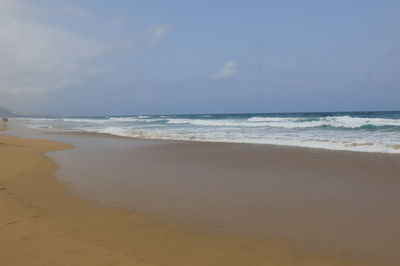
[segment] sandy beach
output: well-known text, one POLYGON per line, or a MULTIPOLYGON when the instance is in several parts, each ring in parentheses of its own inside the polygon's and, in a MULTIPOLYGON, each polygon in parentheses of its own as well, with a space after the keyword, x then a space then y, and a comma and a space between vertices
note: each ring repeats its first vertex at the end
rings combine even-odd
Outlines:
MULTIPOLYGON (((376 247, 368 242, 384 243, 379 237, 382 225, 392 234, 392 222, 397 222, 397 217, 383 217, 388 222, 381 224, 373 219, 363 224, 359 221, 348 228, 363 227, 363 238, 367 248, 344 253, 336 246, 340 241, 329 244, 329 238, 344 228, 337 221, 341 220, 340 204, 345 204, 346 194, 343 201, 328 200, 323 196, 321 201, 306 197, 300 206, 310 206, 309 210, 289 207, 286 203, 296 201, 296 196, 285 198, 288 194, 303 193, 302 183, 309 188, 310 184, 301 179, 291 187, 284 183, 290 180, 283 177, 283 183, 274 178, 269 179, 271 187, 282 186, 282 191, 264 199, 276 199, 260 207, 268 210, 258 217, 263 221, 270 215, 269 231, 262 226, 252 212, 244 213, 250 206, 234 199, 237 209, 223 211, 227 206, 224 197, 234 197, 235 189, 217 184, 228 181, 223 179, 206 188, 202 182, 195 184, 210 197, 206 200, 203 193, 198 194, 203 200, 189 198, 184 205, 175 204, 171 198, 182 197, 177 191, 185 190, 191 192, 194 188, 184 183, 186 177, 199 178, 200 173, 226 177, 236 170, 238 176, 232 176, 235 183, 240 176, 250 183, 264 187, 263 183, 256 183, 263 176, 288 176, 292 173, 309 174, 315 180, 328 178, 332 184, 337 180, 340 186, 344 173, 365 174, 372 169, 388 170, 380 173, 381 180, 375 180, 375 173, 355 176, 352 180, 354 187, 346 188, 354 191, 356 206, 362 206, 365 195, 356 189, 357 182, 385 187, 389 199, 396 191, 387 189, 384 182, 390 180, 391 184, 397 184, 394 178, 399 172, 398 157, 350 154, 345 158, 342 153, 322 153, 316 150, 279 149, 257 146, 172 142, 142 142, 138 140, 90 135, 53 135, 45 137, 59 139, 75 145, 38 139, 30 139, 1 135, 0 207, 0 259, 3 265, 386 265, 397 265, 398 259, 392 246, 398 239, 393 235, 388 245, 368 256, 365 251, 376 247), (132 191, 122 191, 119 198, 113 189, 108 190, 104 178, 110 174, 102 168, 93 167, 92 163, 102 164, 106 163, 113 175, 108 183, 111 188, 129 184, 140 187, 141 192, 154 198, 152 206, 146 196, 126 198, 132 191), (93 151, 89 139, 96 143, 100 139, 111 153, 105 158, 93 151), (127 170, 134 169, 137 180, 126 183, 120 182, 127 170), (130 169, 116 163, 120 157, 112 157, 116 150, 132 164, 130 169), (321 217, 314 212, 321 208, 331 208, 332 217, 321 217), (307 237, 307 222, 314 220, 315 234, 307 237), (333 160, 333 164, 322 165, 313 172, 311 166, 333 160), (367 162, 371 162, 371 169, 356 171, 367 162), (277 207, 288 206, 279 218, 277 207), (162 173, 170 182, 161 182, 159 177, 162 173), (320 235, 326 228, 337 231, 320 235), (177 169, 175 163, 184 162, 184 167, 177 169), (315 242, 321 240, 321 248, 315 248, 315 242), (247 175, 243 177, 238 169, 246 170, 247 175), (222 195, 219 205, 214 195, 222 195), (287 233, 276 233, 293 226, 287 233), (89 167, 77 167, 77 161, 89 167), (197 213, 199 203, 204 212, 197 213), (333 226, 323 225, 331 219, 333 226), (89 143, 90 149, 78 143, 89 143), (44 154, 56 150, 50 154, 54 161, 44 154), (164 165, 159 164, 161 158, 165 158, 164 165), (270 169, 270 175, 265 175, 265 169, 270 169), (165 215, 155 214, 160 209, 165 215), (128 140, 134 147, 126 146, 128 140), (205 166, 209 171, 200 172, 205 166), (379 256, 383 249, 388 252, 379 256), (297 218, 299 223, 290 223, 297 218), (156 183, 157 189, 149 185, 156 183), (221 231, 216 224, 223 225, 221 231), (205 208, 217 213, 211 214, 205 208), (178 172, 183 175, 176 178, 178 172), (210 217, 203 220, 198 217, 210 217), (248 227, 243 221, 249 221, 248 227), (246 230, 253 226, 255 230, 246 230), (244 232, 237 232, 242 227, 244 232)), ((370 206, 370 218, 381 214, 378 206, 370 206)), ((243 198, 251 194, 242 182, 243 198)), ((333 185, 331 198, 344 191, 336 191, 333 185)), ((256 200, 262 191, 255 191, 252 200, 256 200)), ((355 217, 363 218, 364 212, 356 212, 355 217)), ((19 128, 19 135, 30 134, 19 128)), ((320 186, 324 194, 331 189, 320 186)), ((355 240, 359 231, 355 230, 355 240)), ((318 189, 311 185, 310 190, 318 189)))
POLYGON ((400 1, 228 1, 98 1, 0 0, 0 266, 52 266, 56 265, 115 266, 400 266, 400 261, 400 33, 400 1))

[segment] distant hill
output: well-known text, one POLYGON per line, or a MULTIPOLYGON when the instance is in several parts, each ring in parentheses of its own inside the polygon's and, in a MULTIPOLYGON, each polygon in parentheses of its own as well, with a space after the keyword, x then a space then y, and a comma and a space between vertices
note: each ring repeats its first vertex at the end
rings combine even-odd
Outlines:
POLYGON ((11 117, 25 117, 38 116, 40 115, 31 114, 27 113, 17 112, 8 108, 0 106, 0 116, 11 117))

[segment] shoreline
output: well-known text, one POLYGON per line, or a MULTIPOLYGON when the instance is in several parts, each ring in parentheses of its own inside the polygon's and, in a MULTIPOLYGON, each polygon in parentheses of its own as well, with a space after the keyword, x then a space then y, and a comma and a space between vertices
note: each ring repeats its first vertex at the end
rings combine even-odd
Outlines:
POLYGON ((323 151, 337 153, 345 153, 368 154, 372 154, 394 156, 400 156, 400 151, 397 153, 390 152, 370 151, 342 150, 344 149, 333 149, 317 147, 313 147, 303 146, 263 143, 234 142, 212 141, 190 140, 173 139, 161 138, 143 138, 132 136, 128 136, 116 135, 109 133, 94 132, 84 131, 73 131, 65 130, 61 131, 46 129, 33 129, 36 130, 41 130, 48 133, 58 135, 75 135, 92 136, 96 136, 108 138, 116 138, 129 139, 141 141, 156 141, 165 142, 186 143, 209 144, 218 144, 252 146, 259 146, 270 147, 280 149, 306 150, 315 151, 323 151))
POLYGON ((125 211, 117 208, 97 207, 93 204, 67 192, 64 184, 57 182, 54 175, 57 165, 43 153, 50 151, 73 148, 69 145, 42 140, 23 139, 0 135, 2 162, 7 162, 8 168, 1 171, 0 179, 2 189, 0 193, 1 205, 7 207, 0 210, 2 239, 0 245, 2 250, 0 258, 7 265, 69 265, 100 264, 107 261, 116 265, 186 265, 190 264, 205 265, 294 265, 371 265, 353 258, 317 254, 295 247, 283 239, 262 241, 249 238, 207 232, 200 228, 173 223, 160 222, 150 215, 132 211, 125 211))
MULTIPOLYGON (((0 212, 0 233, 2 237, 0 241, 0 259, 3 265, 83 265, 87 263, 102 264, 100 263, 126 262, 131 260, 119 254, 76 238, 71 238, 62 231, 50 227, 50 218, 57 215, 45 206, 59 203, 60 202, 51 203, 52 199, 58 201, 58 193, 64 192, 64 186, 54 181, 54 173, 57 168, 56 164, 43 153, 51 151, 74 148, 70 145, 41 140, 24 139, 0 135, 1 160, 8 166, 0 171, 0 203, 1 207, 0 212)), ((75 199, 71 197, 70 203, 74 203, 75 199)))
POLYGON ((398 135, 400 112, 391 112, 387 114, 381 113, 367 115, 363 113, 349 113, 342 116, 336 113, 319 116, 306 113, 302 116, 283 115, 279 117, 265 115, 249 114, 237 116, 227 114, 223 115, 164 116, 148 116, 84 117, 70 118, 38 119, 27 122, 29 126, 44 129, 93 132, 148 139, 195 141, 217 143, 244 143, 265 144, 281 146, 300 147, 375 153, 387 153, 400 154, 400 148, 398 144, 400 140, 398 135))

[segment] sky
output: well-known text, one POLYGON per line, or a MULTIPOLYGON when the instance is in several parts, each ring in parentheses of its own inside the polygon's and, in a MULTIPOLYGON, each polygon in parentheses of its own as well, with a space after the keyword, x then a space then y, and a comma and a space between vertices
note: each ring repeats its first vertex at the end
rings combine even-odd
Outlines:
POLYGON ((95 0, 66 1, 58 0, 0 0, 0 105, 20 111, 44 114, 77 116, 90 115, 227 113, 383 110, 400 110, 400 1, 337 0, 333 1, 249 1, 209 1, 95 0))

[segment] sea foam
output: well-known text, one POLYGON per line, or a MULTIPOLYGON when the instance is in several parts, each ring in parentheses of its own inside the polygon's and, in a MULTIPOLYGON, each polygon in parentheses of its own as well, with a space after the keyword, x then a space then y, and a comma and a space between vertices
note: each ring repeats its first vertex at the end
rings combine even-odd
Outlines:
POLYGON ((286 114, 200 115, 124 116, 88 117, 44 118, 30 118, 26 123, 31 127, 42 129, 95 132, 128 137, 142 138, 184 140, 195 141, 244 143, 267 144, 354 151, 369 152, 400 153, 400 112, 380 112, 376 113, 322 113, 286 114))

